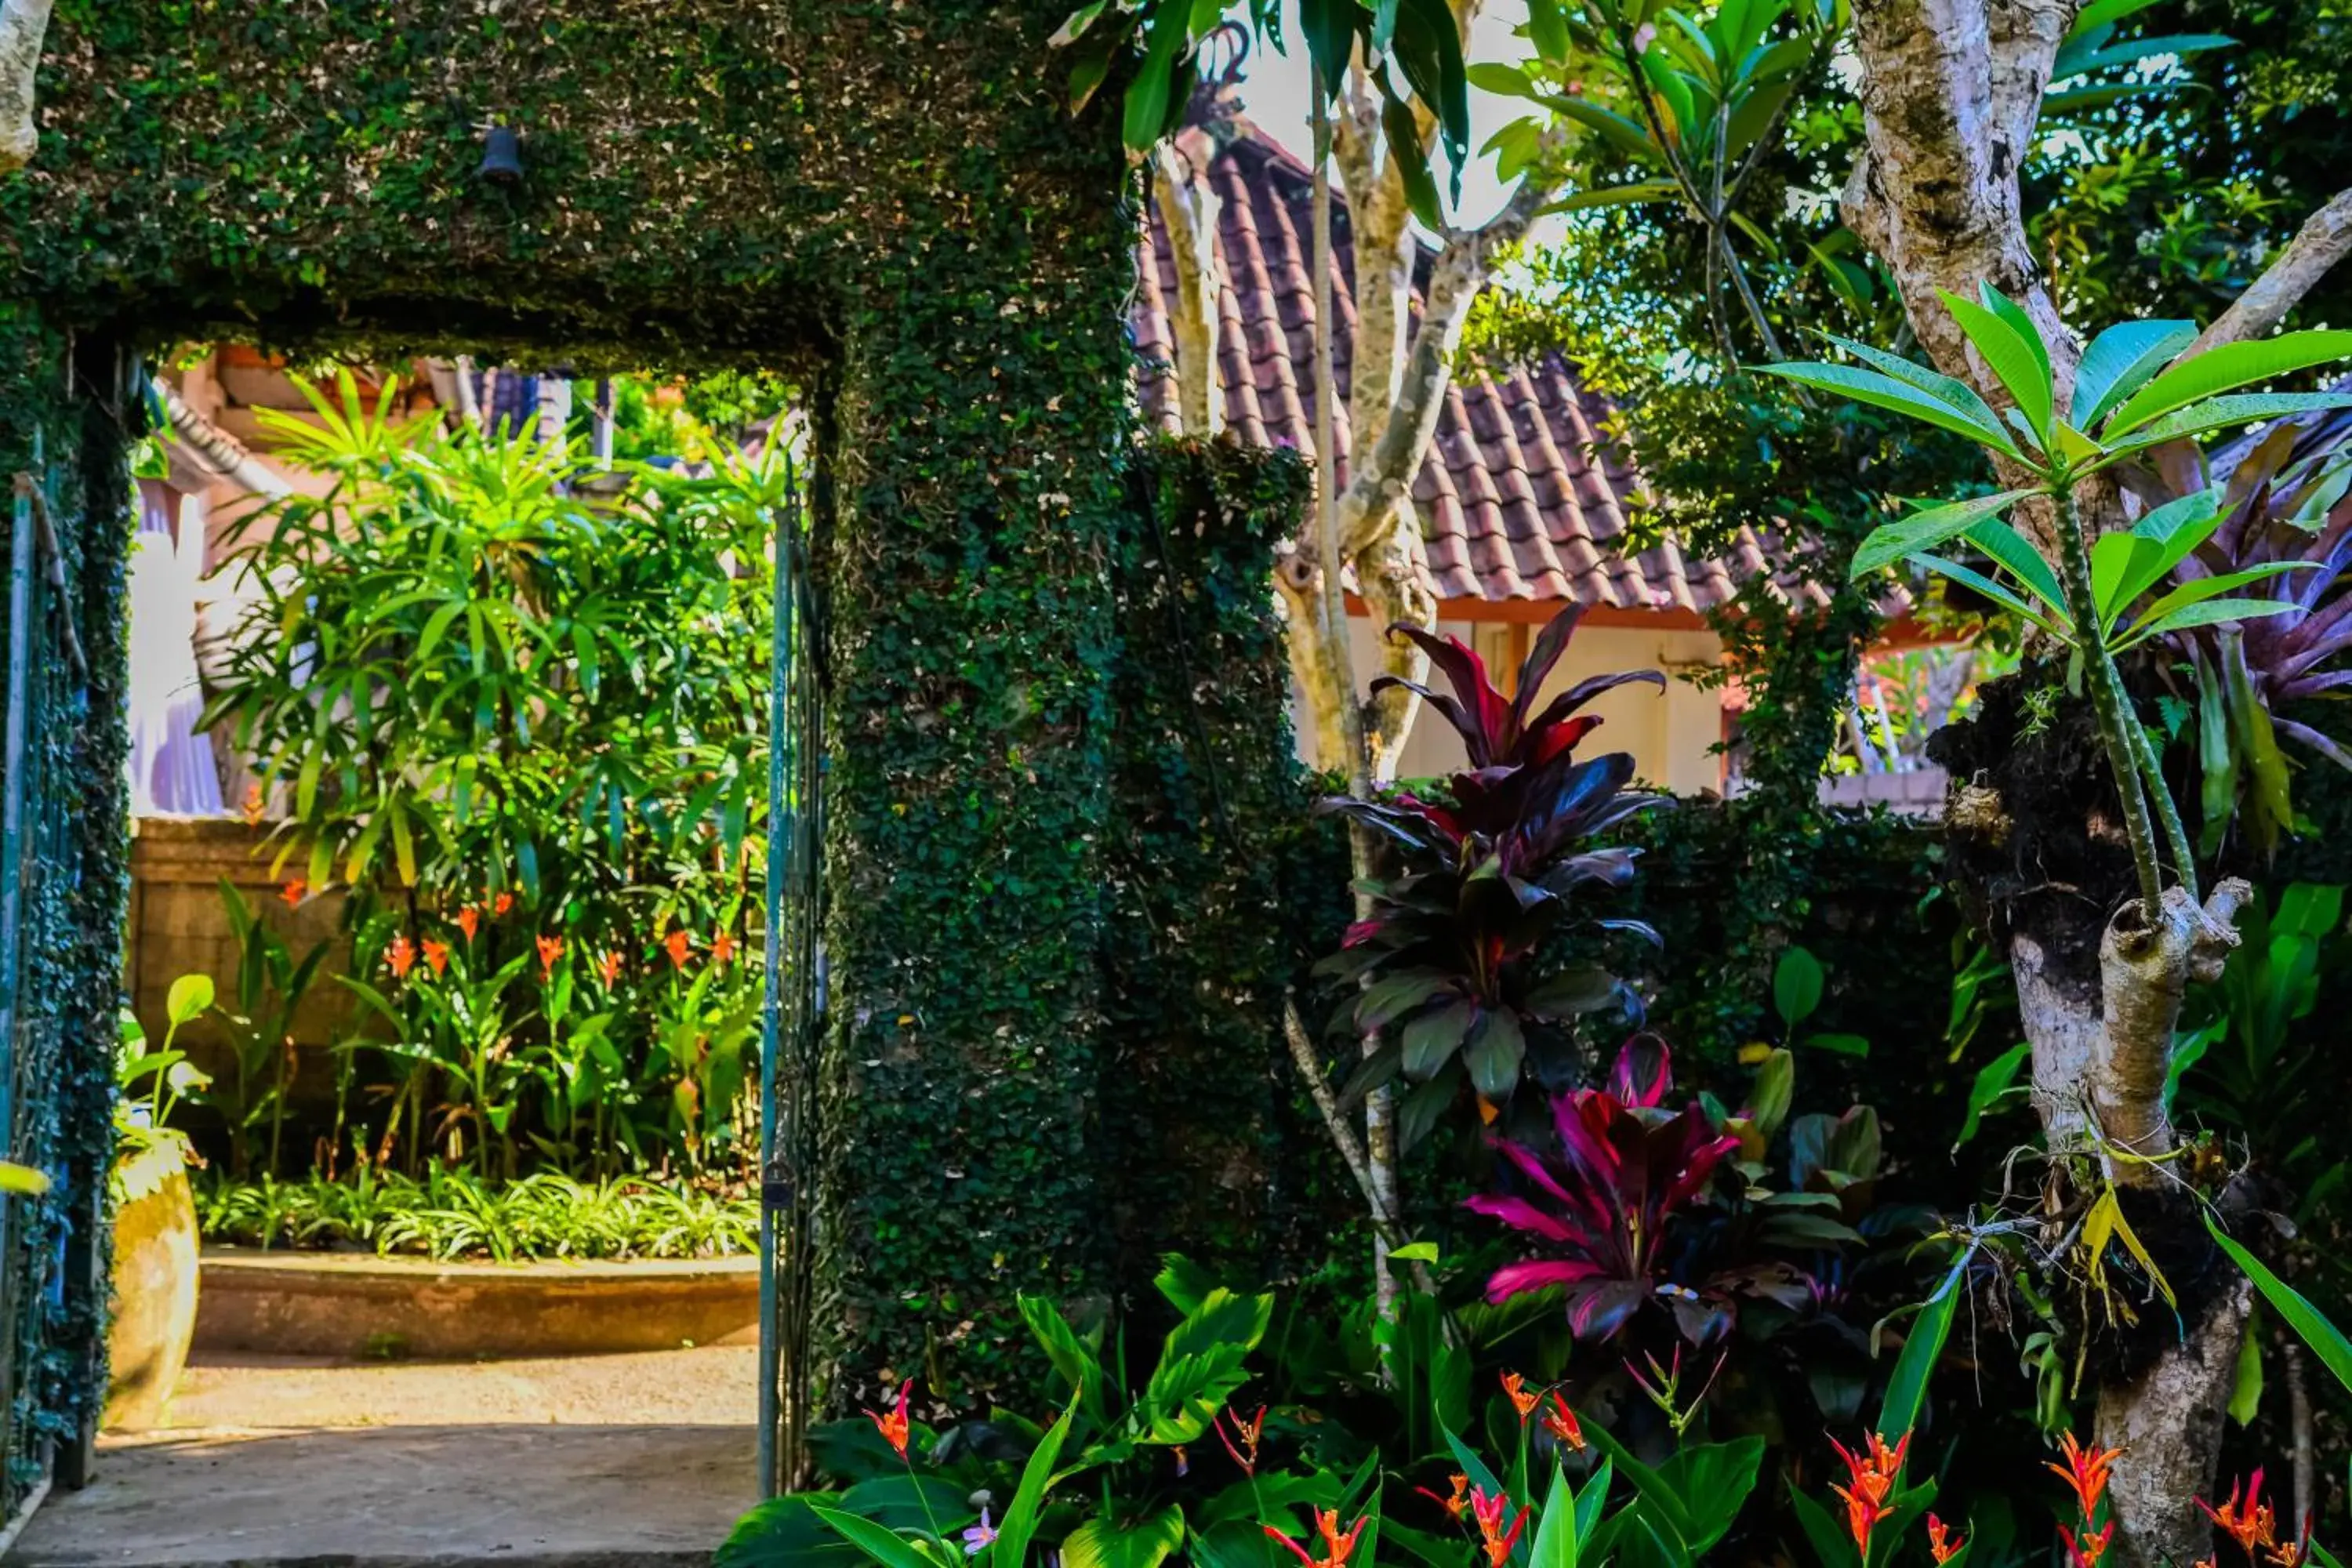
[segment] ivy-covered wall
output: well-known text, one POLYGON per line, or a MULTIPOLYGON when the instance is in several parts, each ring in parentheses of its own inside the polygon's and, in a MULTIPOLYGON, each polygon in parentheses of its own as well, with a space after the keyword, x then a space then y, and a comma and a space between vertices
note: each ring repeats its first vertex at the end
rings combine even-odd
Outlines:
MULTIPOLYGON (((1127 859, 1134 783, 1120 759, 1121 558, 1134 545, 1118 471, 1131 430, 1123 312, 1137 208, 1114 127, 1070 119, 1051 36, 1064 0, 58 0, 41 78, 44 143, 34 168, 0 184, 0 320, 21 384, 5 438, 21 448, 33 418, 74 421, 93 406, 89 387, 60 391, 59 352, 68 338, 156 348, 180 338, 251 337, 292 353, 469 353, 577 369, 757 364, 797 374, 814 392, 823 483, 817 561, 830 642, 829 1002, 820 1200, 822 1317, 833 1406, 871 1400, 897 1375, 966 1398, 996 1375, 1015 1291, 1114 1289, 1116 1196, 1095 1161, 1118 1161, 1097 1086, 1128 1056, 1108 894, 1127 859), (510 185, 478 176, 484 126, 518 131, 525 172, 510 185)), ((1271 525, 1252 500, 1233 537, 1261 540, 1271 525)), ((86 1064, 103 1060, 94 1026, 68 1044, 86 1064)), ((92 711, 90 734, 111 735, 109 699, 92 711)))

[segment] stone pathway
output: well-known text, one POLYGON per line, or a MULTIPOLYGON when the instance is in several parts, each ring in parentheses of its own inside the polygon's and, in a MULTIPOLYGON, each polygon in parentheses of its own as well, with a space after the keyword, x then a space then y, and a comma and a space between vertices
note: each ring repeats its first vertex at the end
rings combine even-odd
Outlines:
POLYGON ((631 1355, 456 1364, 362 1365, 258 1358, 191 1367, 162 1431, 102 1439, 98 1477, 84 1492, 52 1494, 5 1561, 8 1568, 452 1568, 480 1563, 527 1568, 661 1568, 702 1563, 752 1498, 756 1349, 729 1346, 631 1355))

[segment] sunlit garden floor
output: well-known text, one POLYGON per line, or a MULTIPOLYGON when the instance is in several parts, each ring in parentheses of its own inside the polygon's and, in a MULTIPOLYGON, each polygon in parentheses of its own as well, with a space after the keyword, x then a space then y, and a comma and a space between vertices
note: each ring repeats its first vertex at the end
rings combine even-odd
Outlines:
POLYGON ((352 1568, 424 1568, 483 1562, 553 1568, 700 1563, 752 1497, 756 1348, 726 1346, 632 1355, 457 1364, 354 1364, 251 1357, 190 1367, 164 1430, 103 1441, 98 1479, 84 1492, 52 1496, 7 1561, 11 1566, 333 1563, 352 1568))

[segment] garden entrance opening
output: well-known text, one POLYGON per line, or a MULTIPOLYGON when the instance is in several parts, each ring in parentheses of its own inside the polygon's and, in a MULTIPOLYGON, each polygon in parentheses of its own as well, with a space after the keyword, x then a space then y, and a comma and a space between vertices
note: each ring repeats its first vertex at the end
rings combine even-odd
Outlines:
MULTIPOLYGON (((162 435, 138 456, 140 541, 132 569, 131 793, 137 808, 124 1094, 135 1141, 171 1169, 123 1204, 111 1438, 100 1480, 26 1543, 56 1562, 78 1520, 119 1533, 118 1505, 250 1471, 231 1492, 282 1496, 288 1550, 348 1550, 306 1518, 342 1470, 412 1468, 459 1500, 497 1471, 482 1445, 514 1439, 530 1465, 608 1482, 655 1448, 686 1482, 631 1531, 680 1529, 703 1552, 743 1506, 794 1469, 806 1410, 804 1172, 814 1152, 820 651, 790 390, 768 377, 571 379, 444 361, 312 374, 241 349, 185 352, 152 385, 162 435)), ((499 1487, 481 1499, 511 1551, 584 1536, 561 1484, 541 1509, 499 1487)))

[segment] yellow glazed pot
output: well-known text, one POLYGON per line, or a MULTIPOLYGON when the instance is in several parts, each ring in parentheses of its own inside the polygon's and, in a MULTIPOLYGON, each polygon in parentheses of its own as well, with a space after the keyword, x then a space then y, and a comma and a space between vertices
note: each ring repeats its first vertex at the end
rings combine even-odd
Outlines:
POLYGON ((199 1232, 183 1148, 176 1139, 165 1138, 119 1157, 114 1174, 117 1202, 111 1279, 114 1310, 109 1335, 110 1381, 103 1424, 111 1428, 136 1430, 160 1426, 167 1401, 184 1367, 194 1331, 198 1296, 199 1232))

